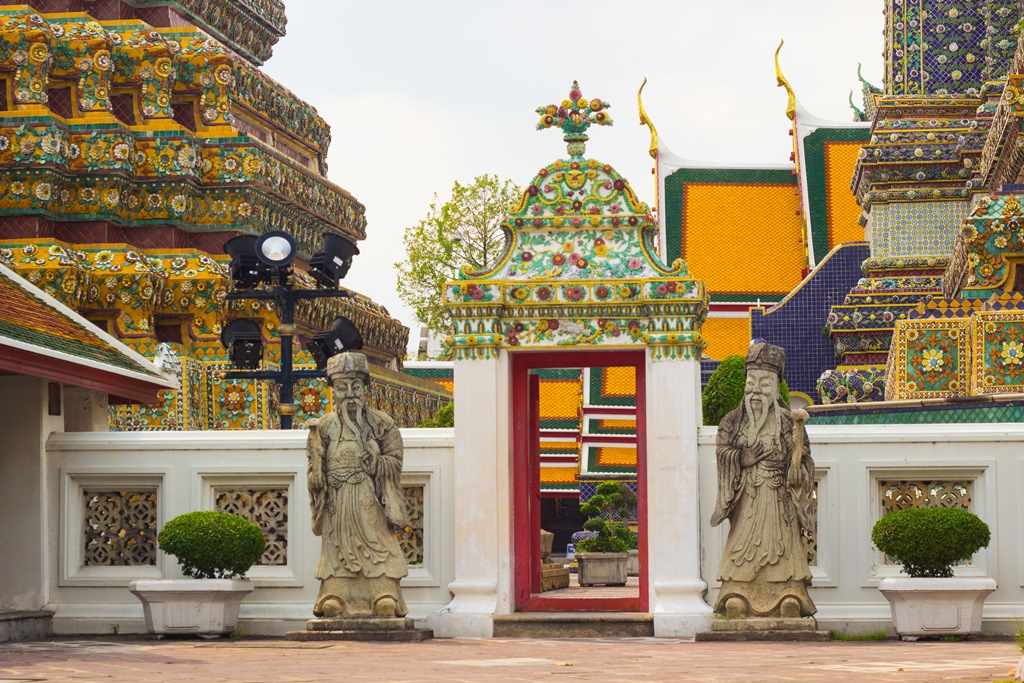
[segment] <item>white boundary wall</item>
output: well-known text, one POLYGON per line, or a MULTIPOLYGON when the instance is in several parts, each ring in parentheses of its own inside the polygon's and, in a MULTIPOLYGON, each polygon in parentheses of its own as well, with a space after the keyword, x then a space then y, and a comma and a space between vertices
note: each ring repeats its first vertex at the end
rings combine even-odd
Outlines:
MULTIPOLYGON (((283 566, 253 568, 248 574, 258 589, 242 603, 239 629, 246 634, 280 635, 289 630, 303 629, 311 614, 320 583, 313 578, 321 540, 312 535, 306 478, 305 431, 218 432, 52 433, 46 444, 46 495, 50 516, 47 567, 50 601, 46 608, 54 610, 54 633, 145 632, 142 605, 126 588, 136 578, 180 578, 176 558, 158 552, 156 567, 83 567, 84 490, 156 490, 159 528, 169 519, 188 511, 214 508, 214 486, 270 486, 288 489, 288 560, 283 566)), ((448 583, 453 579, 452 506, 443 504, 453 498, 453 430, 402 429, 405 448, 403 483, 424 486, 424 564, 413 568, 402 584, 411 617, 420 621, 449 602, 448 583)))
MULTIPOLYGON (((159 554, 155 568, 86 568, 82 566, 82 487, 149 488, 158 491, 158 525, 185 511, 212 508, 212 486, 262 484, 289 487, 289 561, 284 567, 254 569, 251 574, 258 590, 242 603, 240 628, 244 633, 275 635, 305 626, 319 586, 312 576, 320 541, 311 534, 305 478, 305 432, 266 432, 52 433, 47 442, 43 487, 47 519, 45 553, 47 608, 55 610, 54 627, 56 633, 143 632, 142 606, 127 590, 128 581, 141 577, 179 577, 175 558, 159 554)), ((992 528, 992 544, 956 572, 965 575, 994 577, 999 587, 985 603, 983 630, 987 633, 1009 633, 1024 616, 1024 507, 1024 424, 808 427, 819 483, 818 559, 813 590, 820 626, 854 633, 889 628, 889 606, 877 590, 878 579, 896 572, 870 544, 870 530, 881 509, 879 479, 972 481, 972 507, 992 528)), ((492 537, 505 526, 481 515, 455 522, 456 485, 473 486, 471 473, 455 477, 453 430, 403 430, 406 448, 403 482, 425 486, 425 562, 403 582, 412 617, 423 623, 450 603, 449 585, 455 578, 455 529, 480 543, 508 543, 492 537)), ((717 488, 714 447, 716 429, 703 427, 699 436, 699 491, 676 491, 679 497, 699 497, 701 549, 674 548, 670 554, 700 559, 700 574, 709 584, 706 601, 713 602, 717 588, 715 576, 726 529, 709 527, 717 488)), ((483 462, 494 457, 480 449, 473 457, 483 462)))

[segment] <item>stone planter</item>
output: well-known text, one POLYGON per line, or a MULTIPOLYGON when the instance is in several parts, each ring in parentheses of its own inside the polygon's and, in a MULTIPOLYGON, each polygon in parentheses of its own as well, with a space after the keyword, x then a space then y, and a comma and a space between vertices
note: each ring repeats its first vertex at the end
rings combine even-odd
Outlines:
POLYGON ((240 601, 254 589, 252 582, 244 579, 176 579, 172 580, 144 580, 134 581, 129 584, 129 589, 143 603, 147 629, 149 633, 160 635, 173 635, 190 634, 215 637, 232 633, 237 625, 240 601))
POLYGON ((627 576, 639 576, 640 572, 639 552, 636 548, 628 551, 627 568, 627 576))
POLYGON ((883 578, 879 583, 879 589, 890 603, 893 624, 897 634, 904 640, 915 640, 922 636, 967 635, 980 633, 983 604, 987 596, 996 589, 996 581, 990 578, 902 578, 883 578))
POLYGON ((578 566, 578 580, 580 586, 606 585, 613 586, 625 586, 627 579, 627 565, 628 553, 602 553, 588 552, 576 554, 578 566))

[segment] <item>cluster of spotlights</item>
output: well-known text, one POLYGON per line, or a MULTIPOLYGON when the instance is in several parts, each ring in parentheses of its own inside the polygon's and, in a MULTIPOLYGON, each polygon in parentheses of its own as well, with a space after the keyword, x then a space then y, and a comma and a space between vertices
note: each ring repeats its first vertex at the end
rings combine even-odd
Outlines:
MULTIPOLYGON (((235 290, 251 290, 263 285, 275 285, 281 289, 273 295, 283 297, 292 296, 292 264, 297 254, 297 243, 291 235, 282 231, 271 231, 260 236, 242 235, 231 238, 224 245, 225 252, 231 257, 230 277, 235 290)), ((313 255, 309 265, 309 273, 320 286, 333 292, 324 296, 346 296, 347 292, 338 289, 340 281, 348 274, 354 256, 360 252, 353 243, 339 235, 325 234, 322 241, 322 250, 313 255)), ((235 367, 245 370, 254 370, 260 367, 263 356, 263 340, 260 326, 255 320, 239 318, 226 323, 221 333, 221 342, 228 351, 231 362, 235 367)), ((305 344, 305 348, 313 357, 319 369, 324 369, 329 358, 343 352, 362 349, 363 345, 362 335, 350 319, 338 316, 328 331, 317 334, 305 344)), ((268 298, 262 291, 243 295, 247 298, 268 298)), ((282 320, 282 324, 291 325, 291 321, 282 320)))

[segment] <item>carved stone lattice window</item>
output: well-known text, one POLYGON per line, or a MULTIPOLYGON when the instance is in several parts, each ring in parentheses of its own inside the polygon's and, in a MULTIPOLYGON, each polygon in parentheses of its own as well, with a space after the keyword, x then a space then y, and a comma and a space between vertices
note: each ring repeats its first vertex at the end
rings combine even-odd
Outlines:
POLYGON ((906 480, 879 480, 881 508, 882 516, 902 509, 936 507, 959 508, 971 511, 973 480, 949 481, 906 480))
MULTIPOLYGON (((971 511, 974 480, 935 481, 931 480, 878 480, 881 508, 881 517, 896 511, 914 508, 930 508, 935 507, 958 508, 971 511)), ((894 558, 885 556, 885 564, 891 565, 898 564, 894 558)))
POLYGON ((407 522, 406 528, 395 533, 409 565, 422 565, 424 561, 424 487, 420 485, 403 486, 405 496, 404 505, 407 522))
POLYGON ((287 565, 288 529, 288 489, 283 487, 277 488, 218 488, 214 490, 216 511, 235 514, 255 523, 262 530, 266 543, 266 549, 259 562, 259 566, 287 565))
POLYGON ((84 566, 156 566, 157 495, 155 491, 84 491, 84 566))

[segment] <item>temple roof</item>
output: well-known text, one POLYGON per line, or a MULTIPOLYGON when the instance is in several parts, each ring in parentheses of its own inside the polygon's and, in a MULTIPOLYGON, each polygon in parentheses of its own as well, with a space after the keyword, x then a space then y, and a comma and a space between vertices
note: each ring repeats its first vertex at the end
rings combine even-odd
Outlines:
POLYGON ((124 401, 155 402, 160 389, 177 389, 177 382, 163 375, 155 365, 56 300, 30 284, 8 268, 0 266, 0 370, 7 373, 37 377, 68 385, 85 387, 109 393, 112 402, 124 401))

